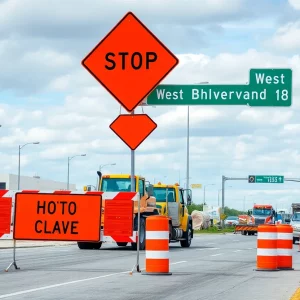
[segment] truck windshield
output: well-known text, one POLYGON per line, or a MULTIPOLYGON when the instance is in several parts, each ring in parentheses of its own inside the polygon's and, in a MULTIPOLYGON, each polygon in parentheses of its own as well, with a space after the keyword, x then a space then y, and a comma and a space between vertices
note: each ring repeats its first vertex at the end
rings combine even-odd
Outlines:
POLYGON ((300 221, 300 213, 297 213, 293 215, 292 220, 293 221, 300 221))
MULTIPOLYGON (((166 193, 167 189, 166 188, 158 187, 154 187, 153 192, 154 190, 154 197, 156 198, 156 202, 166 202, 166 193)), ((175 193, 174 188, 168 188, 168 202, 176 202, 175 197, 175 193)))
POLYGON ((255 208, 254 210, 253 208, 253 215, 262 216, 267 216, 271 215, 271 209, 264 209, 266 208, 259 209, 255 208))
POLYGON ((104 192, 110 192, 131 191, 131 179, 129 178, 102 178, 102 182, 101 185, 100 190, 104 192))

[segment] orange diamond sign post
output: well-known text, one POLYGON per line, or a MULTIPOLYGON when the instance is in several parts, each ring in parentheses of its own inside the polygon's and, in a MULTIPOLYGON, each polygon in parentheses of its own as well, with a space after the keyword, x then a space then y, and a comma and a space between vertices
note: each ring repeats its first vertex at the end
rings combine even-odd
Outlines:
POLYGON ((175 67, 179 61, 146 27, 133 13, 129 12, 119 22, 98 44, 87 56, 82 62, 82 64, 126 110, 130 112, 136 108, 139 104, 175 67))
MULTIPOLYGON (((155 129, 157 125, 150 117, 145 114, 134 114, 134 109, 139 106, 146 97, 176 66, 180 62, 177 58, 132 12, 128 12, 117 24, 95 47, 83 60, 82 64, 95 79, 131 114, 121 115, 109 126, 123 141, 131 150, 131 185, 133 193, 135 185, 134 179, 135 171, 135 150, 155 129)), ((140 272, 139 267, 139 243, 137 243, 137 271, 140 272)), ((138 236, 139 238, 140 218, 140 205, 138 205, 138 236)))
POLYGON ((144 114, 139 114, 131 115, 121 115, 116 118, 110 126, 110 127, 120 138, 120 139, 124 141, 131 150, 135 150, 152 132, 156 129, 157 125, 148 115, 144 114))

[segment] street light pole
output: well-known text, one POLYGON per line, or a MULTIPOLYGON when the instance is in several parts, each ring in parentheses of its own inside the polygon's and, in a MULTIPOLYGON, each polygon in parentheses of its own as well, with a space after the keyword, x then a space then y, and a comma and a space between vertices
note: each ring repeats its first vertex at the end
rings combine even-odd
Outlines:
POLYGON ((69 175, 70 171, 70 161, 75 157, 82 156, 86 156, 86 154, 81 154, 79 155, 75 155, 71 157, 68 157, 68 165, 67 180, 67 190, 69 190, 69 179, 70 173, 69 175))
MULTIPOLYGON (((187 162, 186 177, 187 177, 186 180, 186 189, 190 188, 189 187, 189 105, 187 108, 187 162)), ((188 199, 188 193, 186 193, 186 202, 188 199)))
MULTIPOLYGON (((189 148, 189 144, 190 132, 189 134, 190 128, 190 122, 189 105, 187 108, 187 150, 186 173, 186 189, 189 189, 189 181, 190 177, 189 176, 189 154, 190 150, 189 148)), ((207 84, 210 82, 201 82, 199 83, 194 83, 197 84, 207 84)), ((186 193, 186 202, 188 198, 188 193, 186 193)))
MULTIPOLYGON (((102 168, 106 166, 113 166, 117 164, 115 163, 108 163, 110 164, 99 165, 99 172, 101 172, 102 168)), ((99 176, 97 176, 97 181, 96 186, 98 190, 100 190, 98 184, 99 186, 99 176)))
MULTIPOLYGON (((27 145, 32 144, 38 144, 41 142, 30 142, 32 143, 27 143, 23 145, 19 145, 18 148, 18 192, 20 189, 20 159, 21 149, 27 145)), ((5 270, 7 273, 8 271, 12 265, 16 268, 14 269, 21 269, 17 266, 16 259, 16 241, 14 238, 13 243, 13 261, 5 270)), ((0 126, 1 128, 1 124, 0 126)))
POLYGON ((18 152, 18 190, 20 190, 20 163, 21 149, 27 145, 32 144, 38 144, 41 142, 30 142, 32 143, 27 143, 23 145, 19 145, 18 152))
POLYGON ((18 154, 18 183, 17 188, 19 192, 20 189, 20 157, 21 147, 19 144, 18 151, 19 149, 18 154))
MULTIPOLYGON (((218 207, 219 205, 219 199, 220 193, 222 190, 223 189, 219 189, 218 192, 218 207)), ((231 187, 233 186, 228 186, 228 188, 231 187)))
POLYGON ((205 197, 205 190, 206 186, 212 185, 216 185, 214 184, 208 184, 204 186, 204 192, 203 205, 203 211, 204 211, 205 197))

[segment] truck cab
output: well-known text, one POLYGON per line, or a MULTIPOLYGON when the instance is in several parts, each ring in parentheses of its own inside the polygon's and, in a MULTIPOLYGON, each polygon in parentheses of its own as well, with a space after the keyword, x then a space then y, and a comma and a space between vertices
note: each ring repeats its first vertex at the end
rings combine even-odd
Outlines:
POLYGON ((256 204, 257 205, 254 205, 252 210, 249 210, 250 221, 250 225, 251 223, 255 225, 266 224, 274 224, 275 220, 275 215, 276 215, 275 211, 272 206, 273 205, 263 205, 265 204, 260 205, 256 204))
POLYGON ((180 184, 163 184, 159 182, 159 183, 153 185, 153 193, 156 199, 156 206, 159 210, 159 215, 169 216, 169 238, 170 242, 176 242, 180 241, 182 247, 189 247, 193 236, 192 218, 188 213, 187 206, 191 204, 191 190, 185 190, 178 185, 180 184), (185 203, 184 196, 184 192, 188 193, 188 201, 189 202, 185 203))
MULTIPOLYGON (((98 191, 107 192, 131 192, 131 175, 125 174, 117 174, 103 175, 102 177, 100 172, 99 176, 100 178, 99 182, 98 191)), ((143 214, 152 213, 157 210, 156 205, 156 200, 153 196, 148 194, 150 193, 147 191, 153 187, 149 184, 147 185, 144 177, 138 175, 134 177, 134 191, 140 194, 140 213, 143 214)), ((135 201, 134 206, 134 214, 138 214, 138 201, 135 201)), ((104 203, 103 207, 106 205, 104 203)))
POLYGON ((295 244, 297 240, 299 243, 300 239, 300 203, 292 203, 292 218, 291 216, 290 224, 293 228, 293 243, 295 244))

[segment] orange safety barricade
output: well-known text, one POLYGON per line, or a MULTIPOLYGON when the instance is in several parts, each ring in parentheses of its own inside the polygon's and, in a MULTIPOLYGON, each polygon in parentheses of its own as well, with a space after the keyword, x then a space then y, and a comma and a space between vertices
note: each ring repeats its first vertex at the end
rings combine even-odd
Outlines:
POLYGON ((146 271, 142 274, 151 275, 169 275, 173 274, 169 272, 169 221, 167 217, 163 216, 151 216, 146 218, 146 243, 145 247, 146 267, 146 271))
POLYGON ((292 250, 293 248, 293 229, 291 225, 285 224, 279 224, 281 225, 277 225, 277 267, 282 270, 295 270, 292 268, 293 262, 292 250))
POLYGON ((270 225, 265 224, 265 225, 258 225, 257 242, 257 271, 278 271, 277 262, 277 226, 272 224, 270 225))

